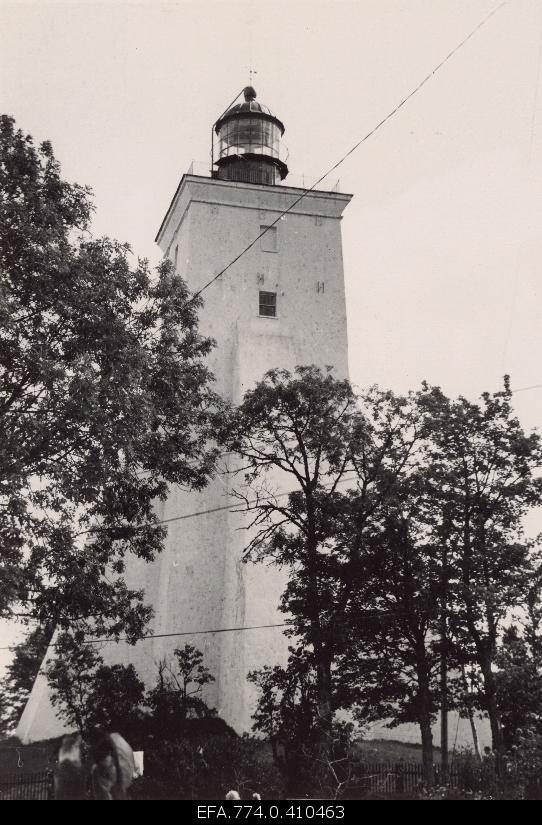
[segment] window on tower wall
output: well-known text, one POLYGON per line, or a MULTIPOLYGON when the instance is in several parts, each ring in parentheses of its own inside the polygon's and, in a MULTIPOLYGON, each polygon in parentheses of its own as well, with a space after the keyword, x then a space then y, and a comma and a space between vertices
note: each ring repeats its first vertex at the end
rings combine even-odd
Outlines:
POLYGON ((277 252, 277 228, 273 226, 269 227, 265 225, 260 225, 260 234, 265 232, 266 233, 261 235, 260 242, 262 251, 271 252, 277 252))
POLYGON ((269 292, 259 291, 259 315, 267 317, 276 317, 277 311, 277 294, 274 292, 269 292))

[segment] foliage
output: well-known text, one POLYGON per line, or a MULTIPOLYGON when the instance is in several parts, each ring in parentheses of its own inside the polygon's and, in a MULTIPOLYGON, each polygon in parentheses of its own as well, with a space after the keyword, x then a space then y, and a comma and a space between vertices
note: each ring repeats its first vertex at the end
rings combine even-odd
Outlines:
POLYGON ((233 735, 207 735, 199 732, 190 739, 186 738, 175 741, 158 741, 149 753, 145 765, 145 776, 135 782, 132 791, 133 798, 150 799, 221 799, 232 788, 238 790, 242 799, 251 799, 253 793, 259 793, 263 799, 276 799, 284 796, 283 782, 272 761, 268 748, 260 741, 253 738, 233 735))
MULTIPOLYGON (((279 687, 282 679, 299 686, 300 665, 314 677, 312 723, 331 747, 332 722, 339 709, 353 710, 362 722, 370 718, 389 718, 391 725, 414 720, 420 724, 427 781, 432 780, 432 723, 442 700, 472 713, 476 705, 490 715, 495 749, 501 750, 501 725, 495 674, 496 655, 505 619, 515 607, 529 605, 532 623, 541 620, 535 591, 540 582, 537 546, 523 536, 523 515, 542 500, 542 481, 535 472, 542 460, 540 436, 524 432, 512 409, 508 378, 502 391, 483 394, 480 404, 447 398, 438 387, 427 386, 405 398, 374 388, 356 397, 350 386, 313 367, 299 367, 294 374, 274 369, 246 397, 224 428, 223 442, 241 456, 238 475, 245 474, 236 494, 252 518, 246 559, 275 564, 289 571, 280 607, 289 616, 289 634, 296 642, 287 667, 258 673, 262 694, 256 724, 262 730, 262 710, 270 721, 270 684, 279 687), (480 690, 466 697, 460 674, 466 666, 480 690), (287 497, 276 490, 293 486, 287 497), (458 678, 446 674, 455 668, 458 678)), ((300 691, 287 692, 306 726, 300 691)))
POLYGON ((212 397, 208 389, 209 375, 203 360, 212 343, 198 335, 197 311, 200 306, 166 260, 153 276, 144 259, 131 266, 129 246, 107 238, 94 239, 88 229, 92 208, 89 189, 64 181, 49 142, 35 148, 32 139, 16 129, 12 117, 0 118, 0 427, 4 436, 0 458, 0 536, 1 558, 0 616, 24 615, 65 629, 88 620, 95 632, 138 636, 150 615, 139 591, 129 589, 123 578, 127 553, 149 561, 160 551, 166 530, 158 525, 152 502, 166 497, 169 482, 201 488, 212 471, 213 453, 207 451, 207 419, 212 397))
POLYGON ((280 608, 294 617, 291 633, 303 637, 305 655, 316 676, 317 723, 321 730, 321 738, 324 748, 333 720, 331 672, 336 655, 331 629, 335 617, 329 607, 333 602, 320 569, 332 561, 327 544, 333 534, 334 516, 342 496, 338 487, 351 465, 351 453, 356 431, 361 424, 352 390, 347 381, 338 381, 314 367, 297 368, 294 376, 284 370, 271 370, 253 391, 247 393, 241 406, 233 412, 221 435, 223 443, 241 456, 244 487, 238 488, 237 494, 252 517, 253 536, 247 548, 247 557, 254 561, 264 561, 289 568, 289 580, 280 608), (296 486, 286 501, 276 496, 271 485, 271 469, 296 486))
POLYGON ((540 662, 534 658, 526 639, 520 635, 517 626, 510 626, 504 633, 495 660, 498 667, 496 674, 496 685, 497 699, 502 725, 504 747, 509 750, 517 745, 518 737, 522 739, 526 730, 542 735, 542 674, 540 670, 540 662))
MULTIPOLYGON (((336 711, 357 706, 362 721, 373 713, 372 704, 360 691, 362 661, 365 668, 371 654, 367 645, 378 641, 376 611, 410 612, 417 639, 403 630, 405 622, 393 620, 385 626, 394 634, 386 649, 375 650, 373 660, 388 668, 386 677, 396 674, 395 682, 375 674, 380 706, 389 712, 401 699, 415 704, 422 676, 430 682, 431 662, 420 661, 419 647, 429 660, 425 645, 434 608, 434 575, 427 577, 431 562, 420 557, 414 538, 403 540, 404 516, 398 488, 402 486, 404 500, 421 437, 420 415, 413 401, 373 388, 358 398, 347 381, 339 381, 314 367, 297 367, 295 374, 273 369, 255 389, 247 393, 240 408, 234 413, 224 442, 242 456, 245 488, 236 492, 253 516, 253 531, 246 557, 288 568, 289 577, 280 608, 291 617, 289 634, 296 639, 296 657, 314 674, 317 711, 314 722, 331 744, 330 733, 336 711), (268 482, 271 470, 287 474, 296 487, 286 499, 275 494, 268 482), (401 641, 411 652, 411 663, 396 655, 397 665, 390 664, 390 649, 401 641), (406 687, 398 676, 410 670, 413 687, 406 687), (427 580, 427 589, 417 596, 419 583, 427 580), (398 582, 397 575, 404 572, 404 581, 398 582)), ((424 693, 429 731, 431 711, 428 685, 424 693)), ((289 666, 291 677, 296 669, 291 658, 289 666)))
POLYGON ((449 629, 465 659, 476 662, 481 675, 482 705, 490 719, 494 747, 499 753, 503 745, 494 666, 499 638, 504 621, 514 608, 525 605, 538 567, 538 552, 535 545, 524 536, 523 521, 525 514, 542 501, 542 480, 536 471, 542 462, 542 441, 536 433, 525 433, 512 410, 510 382, 506 377, 504 389, 491 395, 485 392, 479 405, 462 398, 450 401, 439 389, 425 386, 419 397, 419 403, 430 424, 430 458, 426 472, 433 516, 432 535, 446 548, 448 617, 449 629))
POLYGON ((259 688, 258 704, 254 716, 254 730, 263 735, 271 745, 274 759, 284 778, 286 794, 295 797, 314 795, 333 798, 341 794, 348 782, 350 777, 353 724, 334 719, 328 748, 322 753, 319 731, 316 675, 301 650, 291 648, 287 667, 267 666, 261 670, 250 673, 248 679, 259 688))
POLYGON ((148 693, 146 702, 151 711, 153 723, 165 738, 176 737, 184 726, 185 720, 192 716, 202 717, 209 715, 210 711, 201 697, 202 688, 215 680, 204 664, 202 651, 187 643, 183 648, 175 648, 174 653, 175 661, 172 663, 165 659, 159 662, 157 685, 148 693))
POLYGON ((525 729, 516 731, 515 743, 506 754, 506 770, 507 786, 514 792, 514 798, 542 799, 542 735, 539 730, 525 729))
POLYGON ((51 690, 51 700, 61 718, 80 731, 83 736, 87 736, 97 728, 108 728, 129 736, 136 729, 141 716, 140 709, 144 700, 144 687, 132 665, 125 666, 121 665, 107 666, 93 644, 76 641, 70 634, 61 634, 55 638, 54 658, 48 661, 45 671, 51 690))

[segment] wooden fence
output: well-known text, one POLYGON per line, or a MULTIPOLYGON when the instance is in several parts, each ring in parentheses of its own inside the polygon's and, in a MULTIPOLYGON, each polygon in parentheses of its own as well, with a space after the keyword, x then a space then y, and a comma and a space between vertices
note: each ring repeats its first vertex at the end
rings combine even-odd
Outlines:
MULTIPOLYGON (((424 783, 423 767, 421 763, 409 763, 405 762, 393 763, 376 763, 356 762, 354 768, 354 775, 348 784, 349 790, 355 791, 357 795, 376 794, 380 795, 407 794, 414 794, 421 788, 424 783)), ((445 784, 440 774, 440 766, 435 765, 434 771, 435 785, 446 784, 456 789, 461 783, 459 772, 452 766, 448 773, 448 779, 445 784)))
POLYGON ((47 800, 53 798, 53 775, 51 771, 43 771, 36 773, 23 773, 0 775, 0 800, 47 800))

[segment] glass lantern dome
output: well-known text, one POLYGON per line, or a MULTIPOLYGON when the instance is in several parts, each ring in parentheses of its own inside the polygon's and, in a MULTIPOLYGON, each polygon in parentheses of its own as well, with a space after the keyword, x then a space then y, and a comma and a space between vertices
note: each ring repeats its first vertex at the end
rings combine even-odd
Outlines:
POLYGON ((281 139, 285 130, 283 123, 271 113, 269 109, 256 101, 256 91, 250 86, 243 90, 245 102, 232 107, 217 121, 214 128, 218 139, 218 158, 215 162, 219 170, 213 174, 219 179, 253 183, 260 183, 273 185, 284 179, 288 173, 286 162, 288 153, 281 139))

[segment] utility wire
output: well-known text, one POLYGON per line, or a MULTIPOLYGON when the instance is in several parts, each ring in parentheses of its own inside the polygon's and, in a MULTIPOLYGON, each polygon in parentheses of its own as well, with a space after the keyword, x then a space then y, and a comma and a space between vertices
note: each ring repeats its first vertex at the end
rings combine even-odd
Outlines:
MULTIPOLYGON (((294 622, 279 623, 250 626, 246 626, 200 630, 194 631, 179 631, 164 633, 144 635, 136 638, 136 642, 162 638, 183 637, 201 635, 207 635, 232 632, 238 632, 276 628, 291 627, 294 622)), ((371 620, 388 617, 390 618, 411 616, 412 612, 388 610, 373 610, 363 612, 362 616, 357 618, 371 620)), ((82 644, 91 644, 133 642, 129 637, 107 637, 103 638, 83 640, 82 644)), ((0 647, 0 650, 11 650, 17 645, 12 645, 5 647, 0 647)), ((53 643, 48 646, 55 649, 59 644, 53 643)))
POLYGON ((512 391, 512 394, 516 394, 516 393, 528 391, 536 389, 542 388, 542 384, 536 384, 538 385, 534 385, 516 389, 512 391))
MULTIPOLYGON (((171 517, 151 524, 137 526, 133 528, 128 524, 124 524, 108 526, 96 526, 77 533, 76 538, 85 535, 103 530, 119 530, 124 528, 129 529, 155 528, 165 524, 190 518, 202 516, 224 511, 229 511, 233 513, 240 513, 247 512, 247 507, 287 496, 296 490, 272 494, 247 502, 247 506, 240 506, 236 508, 235 504, 225 505, 194 512, 171 517)), ((354 481, 357 476, 347 477, 347 473, 342 479, 322 485, 323 488, 331 487, 336 484, 354 481)))
POLYGON ((245 254, 272 228, 327 177, 334 171, 362 144, 366 141, 400 110, 482 27, 502 8, 510 1, 503 0, 503 2, 482 19, 478 24, 457 46, 452 49, 440 63, 436 65, 408 95, 378 123, 367 133, 338 161, 332 166, 310 187, 302 192, 287 209, 280 213, 278 217, 261 231, 242 251, 200 289, 192 297, 192 301, 196 299, 208 288, 224 274, 245 254))
MULTIPOLYGON (((234 504, 230 504, 191 513, 175 516, 156 522, 151 525, 145 525, 132 529, 153 528, 158 527, 173 522, 201 516, 213 514, 218 512, 229 511, 233 513, 238 513, 247 512, 246 507, 240 507, 236 508, 234 504)), ((131 525, 116 525, 118 526, 103 527, 97 526, 78 533, 76 537, 78 537, 102 530, 115 530, 125 528, 130 529, 131 525)), ((259 503, 272 500, 274 498, 281 498, 290 495, 291 491, 285 492, 267 496, 260 499, 248 502, 249 506, 259 503)), ((519 388, 512 391, 512 395, 522 392, 530 391, 538 389, 542 389, 542 384, 533 385, 519 388)), ((350 482, 355 480, 356 476, 349 477, 345 476, 338 483, 350 482)), ((334 482, 327 483, 323 487, 333 486, 334 482)))

